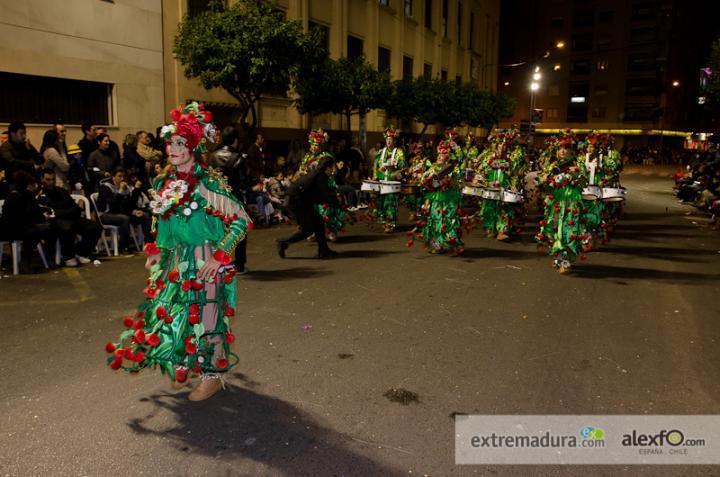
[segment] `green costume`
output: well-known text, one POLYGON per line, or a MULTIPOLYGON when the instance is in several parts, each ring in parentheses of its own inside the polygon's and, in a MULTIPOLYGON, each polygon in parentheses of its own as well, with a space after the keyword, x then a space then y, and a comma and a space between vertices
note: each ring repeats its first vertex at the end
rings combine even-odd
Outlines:
MULTIPOLYGON (((516 142, 517 131, 496 131, 491 137, 491 146, 482 153, 479 163, 481 168, 479 174, 483 179, 483 186, 492 189, 509 190, 517 192, 523 188, 524 156, 522 147, 516 142)), ((502 234, 511 235, 513 231, 513 226, 521 204, 504 202, 500 200, 485 199, 482 203, 480 213, 483 225, 487 232, 493 235, 502 234)))
MULTIPOLYGON (((396 181, 400 181, 405 164, 405 159, 404 154, 401 148, 395 146, 393 149, 383 148, 376 154, 373 170, 373 175, 376 180, 396 181)), ((376 201, 375 217, 388 228, 394 228, 397 223, 397 217, 399 198, 399 194, 379 194, 376 201)))

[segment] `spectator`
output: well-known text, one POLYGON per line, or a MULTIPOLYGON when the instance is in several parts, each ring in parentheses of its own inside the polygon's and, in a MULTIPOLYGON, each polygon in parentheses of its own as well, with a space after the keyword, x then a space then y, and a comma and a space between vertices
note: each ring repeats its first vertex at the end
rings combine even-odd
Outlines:
POLYGON ((56 186, 69 189, 68 174, 70 166, 66 158, 61 153, 62 148, 59 143, 60 137, 55 129, 49 129, 44 134, 40 152, 45 162, 45 168, 54 171, 54 178, 57 182, 56 186))
POLYGON ((284 171, 281 167, 272 178, 267 180, 266 187, 270 200, 275 210, 275 219, 280 222, 288 222, 287 214, 288 216, 287 192, 291 184, 289 179, 286 176, 284 171))
POLYGON ((0 132, 0 145, 1 145, 8 141, 8 132, 7 130, 0 132))
POLYGON ((78 146, 82 149, 82 162, 87 165, 90 154, 97 148, 97 144, 96 140, 97 134, 96 128, 90 123, 84 123, 80 126, 84 137, 78 142, 78 146))
POLYGON ((248 176, 251 182, 256 183, 264 173, 264 164, 263 149, 264 139, 261 134, 257 134, 255 142, 248 148, 246 161, 248 174, 248 176))
POLYGON ((143 159, 145 170, 144 174, 140 174, 140 177, 146 180, 151 171, 154 167, 155 164, 162 163, 162 152, 152 147, 154 139, 150 134, 145 131, 139 131, 136 133, 137 141, 137 153, 143 159))
MULTIPOLYGON (((120 163, 121 155, 120 149, 116 142, 111 139, 109 139, 110 143, 109 147, 110 153, 115 157, 117 165, 120 163)), ((110 137, 106 127, 102 126, 96 126, 96 130, 97 134, 104 134, 108 135, 108 138, 110 137)))
POLYGON ((347 179, 348 169, 343 160, 338 160, 336 163, 336 171, 335 180, 337 187, 337 191, 345 198, 345 203, 350 211, 354 211, 358 210, 358 194, 356 189, 348 183, 347 179))
POLYGON ((302 148, 299 140, 295 139, 291 141, 289 151, 287 158, 287 162, 290 168, 297 169, 302 161, 305 153, 302 148))
POLYGON ((241 168, 242 163, 238 149, 238 134, 234 127, 228 126, 222 130, 220 147, 210 155, 208 162, 211 167, 218 169, 228 178, 230 184, 236 195, 242 199, 242 190, 245 185, 245 175, 241 168))
POLYGON ((73 145, 68 146, 67 155, 69 165, 68 180, 71 190, 81 194, 85 194, 85 192, 91 190, 92 182, 85 163, 82 158, 82 149, 77 145, 73 144, 73 145))
POLYGON ((262 174, 259 179, 255 181, 247 192, 247 199, 249 204, 255 205, 256 217, 252 220, 262 225, 269 225, 273 214, 274 210, 270 196, 267 191, 265 185, 265 179, 262 174))
POLYGON ((58 151, 64 158, 67 158, 67 148, 66 137, 67 133, 66 129, 64 125, 59 123, 55 123, 53 127, 57 133, 59 138, 58 143, 59 148, 58 151))
POLYGON ((42 193, 39 198, 39 203, 52 210, 54 217, 51 221, 54 229, 59 237, 61 253, 65 266, 75 267, 79 264, 86 264, 91 263, 91 254, 101 235, 102 231, 101 225, 83 216, 83 211, 72 198, 67 189, 57 185, 55 172, 50 169, 44 169, 42 176, 42 193), (80 236, 80 241, 76 244, 76 236, 80 236))
POLYGON ((10 193, 10 187, 6 177, 6 171, 3 165, 0 163, 0 200, 5 200, 10 193))
POLYGON ((90 154, 87 165, 88 169, 93 172, 102 177, 110 177, 112 172, 119 165, 116 157, 110 148, 111 146, 109 135, 101 133, 96 136, 97 149, 90 154))
POLYGON ((136 173, 143 183, 147 183, 146 179, 147 175, 145 159, 138 153, 138 134, 127 134, 123 143, 123 159, 122 164, 129 174, 136 173))
POLYGON ((350 172, 358 171, 365 158, 364 154, 360 146, 359 139, 353 136, 352 145, 349 151, 349 163, 346 165, 350 172))
POLYGON ((151 241, 150 226, 150 215, 138 206, 142 191, 139 180, 132 186, 126 182, 126 170, 120 166, 113 171, 111 178, 100 183, 97 205, 102 223, 106 225, 116 225, 119 230, 119 248, 124 251, 128 248, 130 237, 130 224, 141 224, 144 234, 147 241, 151 241))
MULTIPOLYGON (((0 238, 7 240, 23 240, 20 269, 22 273, 36 273, 43 268, 32 264, 33 251, 38 243, 54 244, 56 237, 50 225, 49 220, 52 216, 51 211, 41 206, 35 198, 38 188, 36 179, 28 172, 24 170, 18 170, 14 172, 13 181, 15 188, 8 196, 4 203, 0 220, 0 238)), ((46 257, 51 255, 46 252, 46 257)))
POLYGON ((8 141, 4 143, 0 146, 0 162, 5 168, 7 176, 12 184, 15 172, 20 171, 24 171, 33 176, 37 174, 42 165, 43 159, 27 138, 27 134, 25 124, 18 122, 13 122, 8 127, 8 141))

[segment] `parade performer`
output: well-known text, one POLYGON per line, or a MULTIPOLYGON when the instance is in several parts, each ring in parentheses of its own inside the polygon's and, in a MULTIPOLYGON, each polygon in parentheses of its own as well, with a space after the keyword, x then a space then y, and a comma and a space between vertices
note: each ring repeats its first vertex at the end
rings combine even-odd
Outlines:
MULTIPOLYGON (((502 195, 503 190, 518 192, 523 188, 524 177, 523 173, 524 159, 523 149, 519 142, 519 132, 515 129, 493 131, 489 139, 491 145, 482 153, 480 162, 481 168, 479 173, 486 188, 497 191, 502 195)), ((509 240, 514 231, 513 227, 520 207, 523 204, 504 202, 500 196, 498 199, 487 199, 483 200, 479 214, 488 237, 493 237, 500 241, 509 240)))
POLYGON ((151 203, 156 242, 145 246, 146 266, 150 272, 144 292, 146 298, 133 316, 127 316, 122 320, 126 330, 121 333, 119 341, 106 344, 109 367, 135 373, 147 367, 157 367, 173 381, 173 387, 180 389, 191 374, 200 374, 201 380, 188 397, 191 401, 207 399, 223 387, 222 374, 238 363, 238 357, 229 349, 235 338, 231 330, 229 320, 235 314, 236 300, 235 269, 233 265, 234 249, 252 226, 251 220, 221 174, 203 164, 206 145, 215 136, 210 113, 194 102, 182 108, 171 110, 172 124, 163 127, 161 133, 166 145, 170 168, 155 180, 154 185, 157 195, 151 203))
MULTIPOLYGON (((386 145, 376 155, 373 170, 373 179, 383 181, 401 181, 403 170, 405 166, 405 158, 402 149, 398 147, 396 142, 398 131, 391 126, 384 131, 386 145)), ((382 194, 377 197, 376 201, 375 216, 384 226, 384 230, 387 234, 393 231, 397 223, 397 218, 399 194, 382 194)))
POLYGON ((578 257, 585 259, 582 251, 591 237, 586 232, 586 224, 582 191, 585 184, 575 156, 576 137, 570 130, 566 130, 555 141, 555 158, 547 163, 547 169, 542 172, 541 181, 546 184, 547 195, 545 199, 544 218, 540 223, 541 228, 535 239, 545 248, 554 259, 554 265, 561 274, 569 273, 571 265, 578 257))
POLYGON ((422 216, 416 223, 416 227, 407 233, 411 237, 406 246, 411 247, 415 238, 422 239, 431 253, 449 253, 455 257, 464 251, 461 228, 463 219, 460 213, 461 189, 461 164, 452 160, 452 144, 447 140, 441 142, 437 148, 437 158, 435 162, 429 164, 423 176, 423 183, 425 190, 425 200, 422 209, 422 216))
POLYGON ((404 194, 403 198, 406 206, 410 211, 410 221, 416 220, 416 215, 419 214, 419 210, 423 203, 423 192, 421 186, 428 159, 427 160, 423 145, 420 143, 414 143, 411 153, 411 159, 405 171, 403 181, 408 190, 411 188, 415 190, 413 193, 404 194))
MULTIPOLYGON (((605 153, 605 159, 603 162, 603 187, 622 188, 620 177, 623 166, 619 152, 613 146, 612 136, 608 136, 607 139, 603 144, 603 149, 605 153)), ((616 224, 623 210, 624 200, 622 201, 613 201, 611 202, 603 201, 603 226, 605 234, 603 238, 604 243, 609 242, 610 237, 614 231, 616 224)))
MULTIPOLYGON (((315 129, 308 135, 308 141, 310 146, 309 151, 304 157, 300 165, 298 174, 302 175, 314 171, 320 163, 327 159, 334 159, 331 153, 328 152, 324 149, 329 142, 329 135, 321 129, 315 129)), ((315 204, 325 224, 327 238, 334 243, 338 234, 343 228, 347 215, 339 203, 335 202, 331 204, 329 203, 315 204)), ((328 176, 328 185, 331 192, 336 192, 337 186, 333 175, 328 176)))
POLYGON ((480 152, 475 135, 472 131, 469 131, 465 139, 465 145, 463 149, 463 170, 470 170, 474 171, 480 169, 480 152))
POLYGON ((605 172, 604 163, 607 159, 604 148, 608 139, 607 135, 592 131, 583 141, 578 144, 578 167, 584 183, 587 188, 583 194, 583 205, 585 228, 585 234, 590 235, 590 241, 583 247, 583 251, 588 252, 595 248, 598 239, 606 240, 605 230, 607 226, 603 217, 607 215, 605 211, 605 205, 601 200, 605 172))

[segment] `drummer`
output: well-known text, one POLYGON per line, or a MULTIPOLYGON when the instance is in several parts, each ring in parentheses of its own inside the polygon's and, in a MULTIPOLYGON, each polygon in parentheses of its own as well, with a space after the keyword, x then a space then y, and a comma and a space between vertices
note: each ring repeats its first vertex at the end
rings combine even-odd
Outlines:
MULTIPOLYGON (((398 134, 397 130, 390 126, 384 131, 385 145, 376 155, 373 170, 373 179, 383 181, 401 181, 405 164, 405 158, 402 149, 398 146, 396 141, 398 134)), ((375 216, 378 221, 383 224, 385 233, 390 233, 394 231, 397 223, 397 218, 399 197, 399 193, 383 194, 379 195, 376 201, 375 216)))
POLYGON ((479 163, 480 170, 476 171, 476 175, 482 177, 483 185, 487 190, 500 192, 494 198, 484 199, 479 214, 488 237, 503 241, 509 240, 514 233, 514 225, 522 204, 515 202, 503 202, 502 192, 506 190, 518 194, 522 188, 524 180, 524 153, 520 140, 518 129, 496 130, 489 137, 489 146, 481 155, 479 163))
POLYGON ((585 234, 590 236, 588 243, 583 247, 583 251, 588 252, 595 248, 599 240, 605 240, 605 230, 607 226, 603 226, 604 205, 601 199, 601 187, 604 181, 604 171, 603 162, 607 159, 602 146, 608 141, 607 135, 593 131, 587 135, 585 141, 578 143, 578 169, 586 187, 583 192, 583 207, 585 222, 585 234))
POLYGON ((423 144, 419 142, 412 144, 411 153, 411 159, 405 171, 403 179, 404 185, 404 190, 408 192, 403 194, 403 199, 406 206, 410 211, 410 220, 415 221, 423 202, 423 192, 420 186, 422 182, 423 175, 428 163, 423 144))

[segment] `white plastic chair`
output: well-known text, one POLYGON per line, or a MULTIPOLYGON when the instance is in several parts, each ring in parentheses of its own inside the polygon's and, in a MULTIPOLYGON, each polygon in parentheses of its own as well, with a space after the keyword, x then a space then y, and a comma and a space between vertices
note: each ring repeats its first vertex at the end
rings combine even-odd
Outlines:
MULTIPOLYGON (((13 275, 18 275, 21 257, 21 253, 22 241, 17 240, 7 242, 10 244, 13 267, 13 275)), ((37 249, 39 254, 45 268, 49 268, 41 243, 37 243, 37 249)), ((0 270, 2 267, 2 263, 4 248, 6 241, 0 241, 0 270)), ((0 217, 2 214, 2 209, 5 201, 0 199, 0 217)))
POLYGON ((90 201, 97 214, 98 219, 103 229, 100 239, 108 256, 118 256, 119 254, 118 248, 119 236, 118 227, 113 225, 106 225, 102 223, 101 215, 102 214, 97 206, 97 199, 99 195, 97 192, 90 194, 90 201), (113 245, 113 254, 108 245, 107 237, 105 233, 106 231, 110 232, 113 245))

